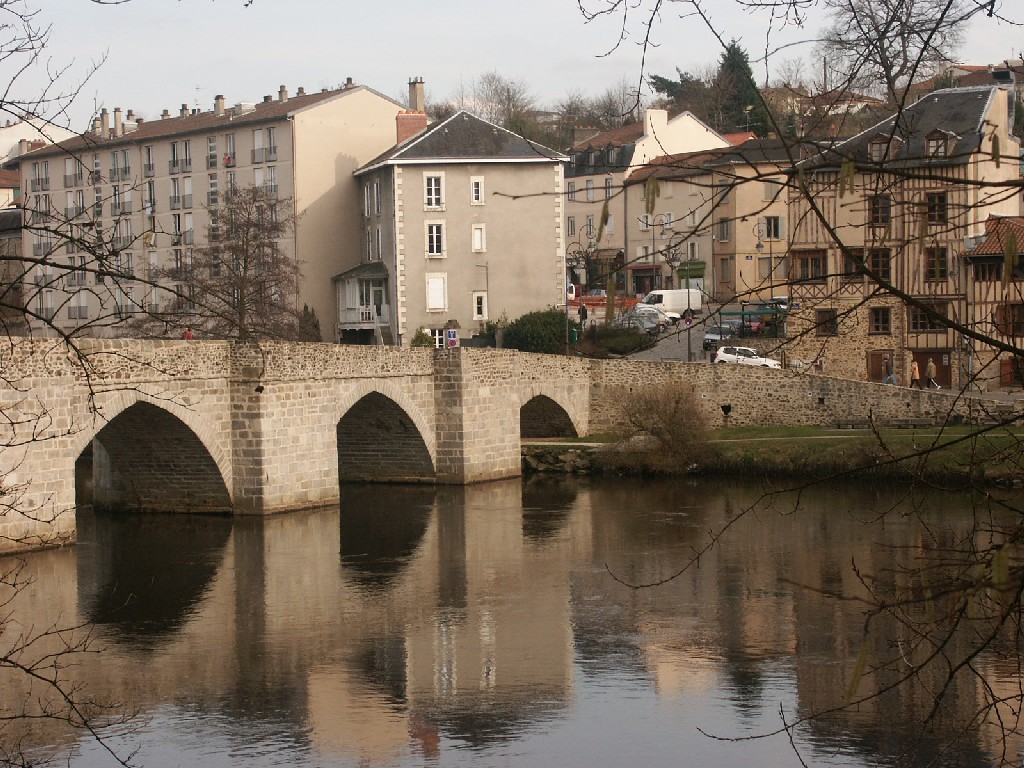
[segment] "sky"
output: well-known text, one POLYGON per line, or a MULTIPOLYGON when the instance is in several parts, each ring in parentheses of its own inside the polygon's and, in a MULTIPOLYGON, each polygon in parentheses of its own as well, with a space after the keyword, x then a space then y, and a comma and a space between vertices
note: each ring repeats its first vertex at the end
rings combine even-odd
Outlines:
MULTIPOLYGON (((539 108, 548 108, 574 90, 593 97, 622 80, 638 85, 643 71, 672 76, 677 68, 693 72, 716 63, 722 46, 694 14, 689 2, 666 0, 643 62, 641 11, 649 11, 651 0, 631 0, 641 6, 626 23, 628 39, 616 47, 622 19, 607 17, 586 23, 575 0, 255 0, 246 8, 242 0, 132 0, 105 6, 87 0, 20 0, 39 11, 34 23, 51 28, 44 62, 49 69, 66 67, 65 84, 79 81, 102 59, 66 115, 71 128, 82 131, 100 107, 130 109, 150 120, 166 109, 175 115, 183 104, 208 110, 219 93, 230 103, 261 100, 284 84, 293 95, 300 85, 308 91, 339 86, 348 78, 404 103, 410 77, 424 78, 428 103, 447 99, 489 70, 525 83, 539 108)), ((740 8, 736 0, 704 0, 703 7, 725 39, 737 38, 749 52, 756 77, 763 79, 766 67, 757 60, 766 51, 768 29, 773 44, 790 45, 771 55, 770 63, 807 56, 806 42, 819 25, 812 19, 805 29, 772 27, 769 18, 740 8)), ((980 16, 972 22, 960 58, 964 63, 987 64, 1021 53, 1024 29, 980 16)), ((48 80, 42 65, 18 77, 15 93, 38 93, 48 80)), ((1006 12, 1024 20, 1024 11, 1014 9, 1019 0, 999 0, 1006 12)), ((592 7, 609 0, 579 0, 592 7)), ((11 61, 0 64, 9 74, 11 61)))

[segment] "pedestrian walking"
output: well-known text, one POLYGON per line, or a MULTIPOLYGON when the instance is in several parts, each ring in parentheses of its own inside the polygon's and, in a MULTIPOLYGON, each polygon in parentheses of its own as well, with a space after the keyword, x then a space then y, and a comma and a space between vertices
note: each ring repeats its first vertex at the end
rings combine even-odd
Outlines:
POLYGON ((919 389, 922 389, 920 374, 920 370, 918 362, 915 359, 911 364, 910 388, 914 388, 915 386, 919 389))
POLYGON ((193 332, 190 326, 187 326, 182 335, 182 339, 187 340, 193 340, 194 336, 193 332))
POLYGON ((884 373, 885 373, 882 384, 887 384, 898 385, 894 374, 893 364, 888 355, 883 357, 883 365, 884 373))
POLYGON ((925 371, 926 387, 930 388, 941 389, 941 387, 935 380, 936 372, 937 374, 936 366, 932 358, 928 358, 925 371))
POLYGON ((585 326, 588 318, 588 311, 586 305, 581 301, 579 309, 579 317, 581 326, 585 326))

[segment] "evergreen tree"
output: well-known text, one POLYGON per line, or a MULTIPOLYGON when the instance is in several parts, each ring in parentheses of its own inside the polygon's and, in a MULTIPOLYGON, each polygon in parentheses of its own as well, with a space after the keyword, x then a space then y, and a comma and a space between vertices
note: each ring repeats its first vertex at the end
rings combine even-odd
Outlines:
POLYGON ((746 50, 734 38, 726 47, 721 56, 715 85, 722 91, 721 120, 719 130, 728 132, 750 130, 763 137, 767 134, 770 122, 757 88, 746 50))

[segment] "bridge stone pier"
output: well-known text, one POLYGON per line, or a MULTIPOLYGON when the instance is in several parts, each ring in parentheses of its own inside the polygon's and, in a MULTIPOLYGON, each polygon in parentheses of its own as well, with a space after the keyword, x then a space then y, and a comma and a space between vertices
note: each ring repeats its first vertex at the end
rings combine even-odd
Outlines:
POLYGON ((1 466, 8 512, 0 518, 0 551, 59 544, 75 540, 75 504, 89 501, 106 508, 257 515, 337 503, 340 481, 357 480, 464 484, 520 475, 520 426, 531 436, 569 436, 588 433, 588 377, 582 361, 508 351, 405 349, 317 344, 111 340, 81 340, 74 351, 54 340, 12 340, 0 353, 1 466))

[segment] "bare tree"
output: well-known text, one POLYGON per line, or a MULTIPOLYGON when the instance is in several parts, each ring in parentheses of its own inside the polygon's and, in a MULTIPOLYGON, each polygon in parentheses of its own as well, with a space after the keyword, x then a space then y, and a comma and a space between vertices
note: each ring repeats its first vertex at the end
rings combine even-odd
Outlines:
POLYGON ((283 247, 282 241, 293 232, 296 223, 291 198, 277 198, 276 193, 261 184, 228 189, 216 209, 211 209, 212 221, 209 243, 193 250, 176 250, 177 262, 155 271, 153 278, 168 296, 154 312, 143 315, 137 322, 143 327, 153 328, 163 324, 180 329, 187 327, 206 338, 237 338, 298 339, 303 315, 297 304, 301 268, 294 256, 283 247))

